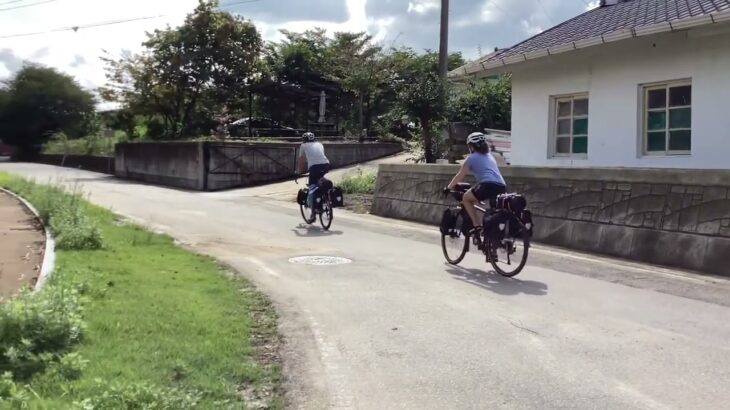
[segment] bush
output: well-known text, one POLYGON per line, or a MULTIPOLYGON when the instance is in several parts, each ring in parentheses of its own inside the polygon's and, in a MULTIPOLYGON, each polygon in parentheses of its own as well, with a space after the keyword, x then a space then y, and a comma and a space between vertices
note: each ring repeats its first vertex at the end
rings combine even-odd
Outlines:
MULTIPOLYGON (((62 359, 67 351, 81 339, 84 324, 82 320, 81 298, 77 290, 51 286, 38 293, 24 294, 0 306, 0 372, 8 373, 20 380, 26 380, 62 359)), ((72 357, 62 363, 69 364, 72 357)))
POLYGON ((118 385, 106 386, 100 383, 98 389, 101 393, 94 397, 86 399, 76 404, 80 409, 89 410, 145 409, 168 410, 182 410, 195 408, 201 400, 200 394, 186 392, 175 389, 164 389, 142 384, 118 385))
POLYGON ((126 135, 117 135, 113 138, 107 138, 96 135, 91 135, 77 139, 70 139, 63 133, 58 133, 53 136, 49 142, 44 145, 42 151, 44 154, 67 155, 82 155, 105 156, 113 156, 116 144, 127 140, 126 135))
POLYGON ((377 174, 373 173, 364 173, 359 169, 357 175, 346 177, 338 184, 345 194, 373 194, 375 189, 375 185, 377 178, 377 174))
POLYGON ((2 185, 30 201, 38 211, 41 219, 48 226, 55 237, 57 248, 65 250, 94 250, 103 248, 103 238, 98 225, 89 218, 80 193, 75 189, 69 192, 62 187, 55 187, 38 185, 30 181, 19 178, 12 178, 2 185))
POLYGON ((28 403, 31 399, 31 395, 26 388, 20 386, 15 382, 11 373, 5 372, 0 377, 0 407, 12 409, 20 409, 28 407, 28 403))
POLYGON ((74 207, 63 207, 55 211, 50 218, 50 227, 52 232, 56 235, 55 239, 57 248, 65 250, 91 250, 100 249, 104 246, 101 232, 97 225, 93 223, 79 206, 74 207))

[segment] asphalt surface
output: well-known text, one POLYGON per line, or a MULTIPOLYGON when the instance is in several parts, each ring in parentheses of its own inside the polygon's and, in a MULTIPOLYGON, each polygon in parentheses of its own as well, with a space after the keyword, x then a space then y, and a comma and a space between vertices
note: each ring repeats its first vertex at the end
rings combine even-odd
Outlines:
POLYGON ((469 255, 460 268, 445 265, 435 228, 337 211, 331 233, 303 225, 297 208, 272 193, 297 190, 294 184, 217 193, 196 193, 137 184, 95 174, 40 165, 0 164, 0 170, 18 173, 41 182, 80 184, 92 201, 174 237, 183 244, 224 261, 248 277, 275 300, 281 316, 280 327, 287 341, 284 355, 289 397, 292 408, 427 409, 717 409, 730 407, 730 284, 726 280, 606 259, 539 246, 534 248, 527 268, 516 280, 497 277, 477 254, 469 255), (296 265, 288 260, 300 256, 333 256, 347 258, 353 263, 333 266, 296 265))

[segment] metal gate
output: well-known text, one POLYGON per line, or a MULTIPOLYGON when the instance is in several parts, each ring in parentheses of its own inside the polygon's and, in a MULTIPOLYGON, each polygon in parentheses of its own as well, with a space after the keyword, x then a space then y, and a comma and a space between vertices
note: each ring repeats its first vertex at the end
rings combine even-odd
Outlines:
POLYGON ((204 190, 211 190, 210 177, 221 177, 229 186, 218 186, 213 189, 230 188, 283 179, 295 174, 298 147, 292 146, 280 146, 276 144, 255 144, 215 143, 203 143, 204 190))

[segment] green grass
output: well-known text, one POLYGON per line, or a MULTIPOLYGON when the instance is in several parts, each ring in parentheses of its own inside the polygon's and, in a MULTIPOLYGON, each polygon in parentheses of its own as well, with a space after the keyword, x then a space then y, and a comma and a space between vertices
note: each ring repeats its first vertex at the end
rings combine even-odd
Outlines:
MULTIPOLYGON (((260 363, 261 348, 252 344, 253 335, 263 336, 262 343, 277 345, 276 321, 270 304, 246 282, 226 274, 226 270, 209 258, 197 255, 176 246, 170 237, 151 233, 140 227, 120 222, 112 213, 81 201, 88 216, 101 230, 105 246, 99 250, 62 250, 57 253, 57 267, 50 285, 77 286, 83 295, 83 319, 86 325, 82 339, 75 350, 85 361, 85 367, 73 381, 48 372, 33 377, 28 386, 34 393, 31 408, 67 409, 87 398, 97 408, 175 408, 184 406, 173 399, 192 395, 198 402, 194 408, 245 408, 244 401, 257 398, 249 392, 265 391, 270 393, 267 405, 281 407, 279 388, 279 363, 260 363), (146 402, 150 407, 134 406, 146 402)), ((0 185, 12 187, 18 180, 0 173, 0 185)))
POLYGON ((338 185, 342 189, 345 194, 374 194, 375 186, 377 178, 377 174, 373 173, 364 173, 359 169, 358 174, 345 177, 338 185))

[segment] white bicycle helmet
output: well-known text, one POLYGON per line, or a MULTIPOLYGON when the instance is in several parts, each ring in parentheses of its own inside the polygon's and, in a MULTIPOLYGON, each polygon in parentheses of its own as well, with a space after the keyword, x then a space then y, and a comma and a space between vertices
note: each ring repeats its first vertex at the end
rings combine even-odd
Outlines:
POLYGON ((305 132, 302 137, 303 141, 306 142, 314 142, 316 139, 316 137, 314 133, 310 132, 305 132))
POLYGON ((485 144, 489 141, 488 140, 486 135, 480 132, 475 132, 470 134, 467 138, 467 145, 478 145, 485 144))

